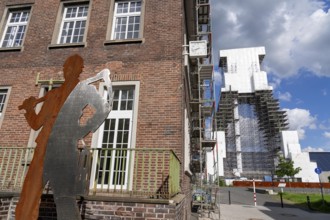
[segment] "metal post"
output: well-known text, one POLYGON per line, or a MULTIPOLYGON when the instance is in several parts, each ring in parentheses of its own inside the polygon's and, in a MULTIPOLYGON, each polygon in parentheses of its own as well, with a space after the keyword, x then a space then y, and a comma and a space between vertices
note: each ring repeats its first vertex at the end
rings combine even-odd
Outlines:
POLYGON ((281 205, 282 209, 284 207, 282 195, 282 193, 280 193, 281 205))
POLYGON ((310 201, 310 197, 308 195, 307 198, 307 204, 309 209, 312 210, 310 201))
POLYGON ((322 183, 320 178, 320 174, 318 174, 320 184, 321 192, 322 200, 322 204, 323 208, 325 205, 324 200, 324 196, 322 183))
POLYGON ((253 178, 253 185, 254 199, 254 206, 257 206, 256 193, 255 185, 255 181, 253 178))
POLYGON ((230 190, 228 191, 229 205, 231 205, 231 197, 230 190))

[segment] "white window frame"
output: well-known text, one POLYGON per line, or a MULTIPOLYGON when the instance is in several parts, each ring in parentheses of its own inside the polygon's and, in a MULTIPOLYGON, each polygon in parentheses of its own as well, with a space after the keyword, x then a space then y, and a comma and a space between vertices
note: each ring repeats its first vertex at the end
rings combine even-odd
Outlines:
POLYGON ((139 25, 138 35, 140 35, 141 23, 141 17, 142 5, 142 1, 140 0, 130 0, 128 1, 115 1, 114 14, 114 16, 112 28, 112 35, 111 39, 114 40, 120 40, 133 39, 137 39, 141 36, 133 37, 128 38, 128 30, 129 22, 130 18, 135 17, 139 17, 140 20, 139 25), (126 18, 125 27, 126 25, 125 32, 125 37, 123 38, 116 38, 116 31, 115 33, 117 18, 126 18), (140 2, 140 11, 136 12, 118 13, 117 12, 119 3, 120 4, 128 4, 128 10, 129 10, 131 5, 133 2, 136 3, 140 2))
MULTIPOLYGON (((82 43, 85 41, 85 37, 87 33, 88 16, 89 12, 90 6, 88 2, 80 2, 82 3, 72 4, 64 4, 63 7, 63 12, 61 21, 61 25, 59 30, 57 42, 59 44, 67 44, 78 43, 82 43), (76 27, 77 22, 85 22, 84 32, 82 36, 82 40, 80 41, 74 42, 73 40, 75 35, 74 34, 77 29, 77 25, 76 27), (64 36, 64 42, 60 42, 63 36, 62 34, 64 30, 63 30, 65 23, 71 23, 72 21, 74 25, 73 28, 72 33, 69 35, 64 36), (66 16, 67 12, 69 8, 77 8, 77 12, 75 16, 76 17, 66 18, 66 16), (78 12, 80 7, 87 7, 85 6, 89 7, 87 9, 87 15, 78 17, 78 12), (68 37, 72 38, 67 42, 68 37)), ((81 35, 78 35, 78 39, 79 37, 81 35)))
POLYGON ((8 90, 4 93, 5 92, 1 92, 1 94, 5 94, 6 98, 5 96, 4 100, 0 100, 1 101, 0 105, 1 103, 2 107, 0 114, 0 128, 4 117, 5 112, 9 98, 10 93, 11 89, 10 87, 2 87, 1 85, 0 90, 8 90))
MULTIPOLYGON (((107 30, 108 28, 105 44, 109 44, 119 42, 131 42, 129 41, 136 42, 140 42, 144 41, 143 37, 145 6, 145 1, 147 0, 140 0, 141 4, 141 9, 139 12, 127 13, 119 15, 118 16, 117 11, 118 3, 136 2, 139 0, 110 0, 110 8, 108 26, 107 30), (139 33, 137 38, 133 38, 117 39, 115 37, 115 31, 116 17, 125 16, 136 16, 137 14, 140 18, 139 31, 139 33)), ((126 30, 126 35, 124 36, 127 36, 127 32, 126 30)), ((127 21, 128 23, 128 18, 127 21)))
POLYGON ((2 20, 2 25, 0 25, 0 26, 4 26, 3 30, 1 35, 0 48, 19 48, 23 46, 24 41, 27 31, 28 25, 31 15, 31 7, 15 7, 13 8, 9 8, 4 14, 4 16, 2 20), (14 13, 20 13, 20 18, 21 20, 23 12, 27 12, 27 20, 25 21, 12 22, 10 21, 14 13), (5 45, 3 45, 9 28, 11 28, 12 27, 16 27, 16 31, 15 29, 13 33, 10 34, 14 36, 13 38, 10 42, 5 45), (18 31, 19 27, 24 27, 24 31, 21 38, 19 39, 20 43, 16 44, 15 42, 17 41, 18 31))
MULTIPOLYGON (((134 149, 136 146, 137 117, 138 113, 138 106, 140 81, 131 81, 129 82, 112 82, 114 92, 117 88, 124 89, 130 87, 134 89, 133 109, 128 111, 116 111, 114 110, 109 113, 107 119, 111 119, 130 118, 131 122, 130 123, 130 131, 128 145, 128 149, 134 149)), ((112 177, 110 180, 110 184, 108 185, 99 184, 94 182, 97 170, 97 165, 96 160, 94 160, 92 166, 91 176, 90 181, 90 188, 93 189, 96 183, 97 188, 102 188, 100 187, 112 189, 116 188, 118 189, 119 187, 112 184, 112 177)), ((131 167, 128 167, 129 164, 127 159, 125 183, 122 187, 120 186, 121 189, 128 190, 132 190, 133 176, 134 161, 131 161, 131 167), (129 184, 127 180, 130 180, 129 184), (128 173, 130 175, 128 178, 128 173), (130 170, 131 172, 127 171, 130 170)), ((100 148, 102 147, 104 127, 104 122, 99 128, 93 135, 92 142, 92 148, 100 148)), ((134 158, 134 151, 128 151, 127 158, 134 158), (132 155, 128 154, 132 153, 132 155)), ((106 98, 107 94, 103 89, 103 86, 100 86, 100 91, 106 98)), ((98 158, 96 150, 95 152, 93 158, 98 158)), ((116 137, 115 135, 114 139, 115 141, 116 137)))

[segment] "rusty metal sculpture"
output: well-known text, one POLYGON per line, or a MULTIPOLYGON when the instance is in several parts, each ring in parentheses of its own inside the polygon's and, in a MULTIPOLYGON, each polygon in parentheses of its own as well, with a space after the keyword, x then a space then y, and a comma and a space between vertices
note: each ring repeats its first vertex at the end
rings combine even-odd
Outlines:
POLYGON ((76 202, 76 195, 81 195, 85 194, 84 187, 86 184, 86 178, 81 178, 81 170, 78 164, 79 161, 77 143, 89 133, 94 131, 103 123, 110 111, 112 102, 111 98, 103 99, 91 83, 103 79, 108 90, 108 94, 112 95, 112 89, 109 76, 110 72, 106 69, 102 71, 94 77, 81 82, 79 82, 79 76, 83 69, 83 59, 78 55, 73 55, 66 60, 63 69, 65 81, 60 87, 50 91, 43 97, 38 99, 31 97, 25 100, 19 109, 26 109, 25 117, 30 126, 35 130, 42 128, 36 140, 37 146, 27 174, 24 183, 20 198, 15 211, 16 220, 37 220, 39 213, 39 204, 43 189, 48 181, 52 189, 56 205, 57 215, 57 219, 64 220, 82 219, 76 202), (88 105, 95 109, 94 113, 83 126, 79 124, 83 109, 88 105), (34 109, 38 102, 44 102, 40 111, 37 115, 34 109))

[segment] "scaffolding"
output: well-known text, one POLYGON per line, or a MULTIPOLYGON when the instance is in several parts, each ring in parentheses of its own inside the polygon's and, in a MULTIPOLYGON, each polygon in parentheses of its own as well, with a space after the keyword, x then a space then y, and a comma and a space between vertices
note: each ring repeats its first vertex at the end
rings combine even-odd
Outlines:
POLYGON ((202 180, 205 172, 205 152, 214 150, 215 140, 213 132, 213 121, 215 102, 214 103, 213 78, 213 67, 211 53, 211 34, 210 11, 210 4, 209 0, 195 0, 196 29, 196 33, 190 37, 190 41, 206 42, 206 56, 198 57, 190 56, 189 63, 190 61, 190 69, 189 74, 191 90, 190 91, 191 128, 192 158, 191 168, 192 172, 197 174, 199 179, 201 180, 200 184, 202 184, 202 180))
MULTIPOLYGON (((218 130, 225 132, 226 142, 226 158, 224 158, 224 170, 225 176, 230 178, 241 177, 260 179, 267 175, 272 175, 275 168, 274 160, 281 147, 280 131, 287 129, 288 124, 285 112, 280 110, 278 99, 273 99, 272 90, 262 90, 249 93, 237 93, 239 92, 230 90, 221 92, 221 96, 218 108, 218 112, 216 114, 218 130)), ((227 70, 226 66, 221 66, 226 62, 220 60, 220 65, 223 69, 227 70)))
MULTIPOLYGON (((216 128, 214 120, 215 112, 214 86, 213 75, 212 51, 211 49, 212 41, 210 10, 210 0, 193 0, 189 2, 193 5, 194 11, 195 25, 189 36, 189 58, 188 79, 190 118, 191 132, 190 130, 191 150, 191 159, 190 168, 193 174, 193 189, 200 194, 202 189, 205 194, 203 199, 199 201, 193 201, 193 206, 197 204, 202 209, 212 209, 212 204, 211 204, 215 197, 211 192, 214 192, 213 188, 214 179, 218 177, 217 159, 214 159, 215 162, 214 167, 215 173, 213 174, 211 179, 208 179, 208 173, 206 163, 206 156, 207 152, 213 152, 215 158, 218 155, 215 151, 216 140, 215 135, 214 128, 216 128), (192 42, 199 44, 205 43, 205 54, 197 55, 192 54, 192 42), (206 198, 207 195, 211 196, 206 198)), ((199 196, 195 196, 196 198, 200 198, 199 196)))

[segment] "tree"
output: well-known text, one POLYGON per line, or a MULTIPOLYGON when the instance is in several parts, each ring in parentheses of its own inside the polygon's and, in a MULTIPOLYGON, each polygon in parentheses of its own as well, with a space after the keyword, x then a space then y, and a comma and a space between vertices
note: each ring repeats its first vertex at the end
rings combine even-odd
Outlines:
POLYGON ((298 173, 302 170, 301 169, 300 167, 294 168, 294 163, 291 159, 287 159, 282 156, 279 156, 279 162, 276 168, 275 174, 279 177, 287 176, 292 178, 298 173))

